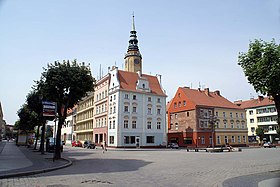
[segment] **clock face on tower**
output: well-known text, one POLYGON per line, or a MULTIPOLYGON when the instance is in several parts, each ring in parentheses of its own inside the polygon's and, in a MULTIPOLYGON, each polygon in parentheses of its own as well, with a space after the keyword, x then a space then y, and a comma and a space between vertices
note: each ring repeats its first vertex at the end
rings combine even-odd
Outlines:
POLYGON ((134 63, 137 64, 141 63, 140 62, 139 59, 134 59, 134 63))

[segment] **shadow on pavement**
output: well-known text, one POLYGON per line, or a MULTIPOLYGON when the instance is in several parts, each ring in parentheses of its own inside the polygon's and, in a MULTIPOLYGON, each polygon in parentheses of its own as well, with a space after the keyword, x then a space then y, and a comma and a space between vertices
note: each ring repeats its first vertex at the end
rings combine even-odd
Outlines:
POLYGON ((92 158, 94 159, 87 159, 79 160, 71 159, 73 163, 71 167, 48 173, 41 174, 42 176, 46 176, 67 175, 76 175, 94 173, 106 173, 121 172, 136 171, 140 169, 141 167, 145 167, 153 162, 147 162, 142 160, 132 159, 98 159, 92 158))

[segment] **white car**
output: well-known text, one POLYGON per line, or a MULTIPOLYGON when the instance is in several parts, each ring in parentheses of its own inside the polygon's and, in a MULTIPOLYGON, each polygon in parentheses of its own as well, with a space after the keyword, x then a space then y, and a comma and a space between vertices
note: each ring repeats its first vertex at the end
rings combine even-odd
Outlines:
POLYGON ((169 143, 167 147, 170 148, 174 149, 178 149, 179 147, 177 143, 169 143))
POLYGON ((277 146, 269 142, 267 142, 263 144, 264 149, 265 148, 270 148, 275 147, 277 146))

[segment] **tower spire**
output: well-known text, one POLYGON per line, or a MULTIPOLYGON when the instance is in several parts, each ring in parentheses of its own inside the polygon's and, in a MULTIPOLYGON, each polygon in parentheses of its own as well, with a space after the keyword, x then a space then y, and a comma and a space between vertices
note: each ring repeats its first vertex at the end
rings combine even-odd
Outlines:
POLYGON ((138 45, 137 33, 135 29, 135 18, 134 13, 133 11, 132 18, 132 29, 130 32, 130 36, 128 48, 127 52, 124 59, 125 59, 125 69, 126 71, 135 72, 142 72, 142 57, 139 50, 138 45))
POLYGON ((134 15, 134 11, 132 14, 133 18, 132 16, 132 31, 135 31, 135 26, 134 15))

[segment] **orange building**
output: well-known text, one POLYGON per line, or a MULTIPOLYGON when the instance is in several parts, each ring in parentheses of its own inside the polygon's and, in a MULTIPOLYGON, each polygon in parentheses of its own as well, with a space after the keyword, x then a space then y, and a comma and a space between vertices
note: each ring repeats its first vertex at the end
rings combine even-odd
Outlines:
POLYGON ((174 142, 178 143, 180 147, 205 147, 212 146, 212 137, 214 137, 214 146, 219 146, 227 144, 235 146, 243 146, 247 145, 248 141, 247 129, 245 115, 245 110, 234 104, 222 96, 221 96, 219 91, 210 92, 208 88, 203 90, 199 89, 191 89, 187 87, 179 87, 174 97, 167 106, 168 134, 168 143, 174 142))

